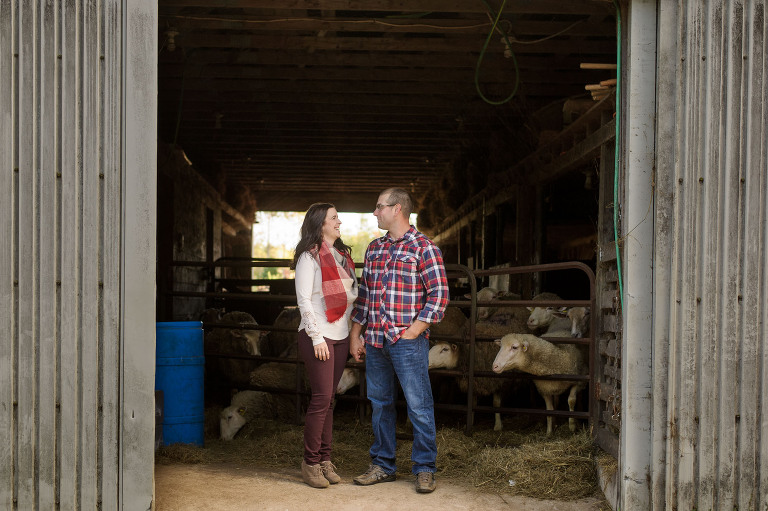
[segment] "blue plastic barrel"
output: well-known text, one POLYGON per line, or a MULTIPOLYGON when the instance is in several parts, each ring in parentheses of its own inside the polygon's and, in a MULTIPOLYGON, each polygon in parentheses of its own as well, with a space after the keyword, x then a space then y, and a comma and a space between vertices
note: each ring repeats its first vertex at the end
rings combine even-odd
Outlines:
POLYGON ((190 321, 188 322, 156 322, 156 359, 155 390, 162 390, 164 397, 162 436, 163 445, 181 443, 203 445, 204 429, 204 349, 202 321, 190 321))

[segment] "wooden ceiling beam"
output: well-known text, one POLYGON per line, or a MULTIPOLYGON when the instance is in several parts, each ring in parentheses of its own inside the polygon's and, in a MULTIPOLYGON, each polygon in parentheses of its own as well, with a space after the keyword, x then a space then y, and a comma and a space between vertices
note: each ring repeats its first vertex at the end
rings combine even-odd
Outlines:
MULTIPOLYGON (((271 80, 267 81, 245 80, 187 79, 183 85, 185 97, 187 92, 198 91, 228 95, 233 92, 250 93, 269 92, 274 91, 281 94, 289 93, 294 94, 293 100, 303 100, 303 94, 320 94, 325 98, 338 94, 349 97, 358 94, 371 95, 408 96, 443 96, 460 101, 477 96, 474 82, 469 80, 461 82, 407 82, 403 83, 367 81, 309 81, 271 80)), ((529 84, 523 81, 520 87, 521 94, 529 92, 539 95, 549 95, 570 86, 571 94, 583 91, 584 83, 538 84, 529 84)), ((485 83, 480 81, 486 97, 497 95, 508 95, 514 85, 513 81, 502 83, 485 83)), ((160 94, 181 90, 182 85, 181 80, 160 80, 159 89, 160 94)))
MULTIPOLYGON (((213 110, 210 104, 203 103, 185 104, 184 123, 208 123, 215 121, 217 112, 222 115, 221 121, 234 124, 259 120, 267 121, 280 120, 294 121, 305 120, 312 122, 322 122, 326 120, 333 122, 365 120, 369 122, 398 123, 453 122, 456 117, 456 112, 438 111, 409 113, 405 112, 396 112, 373 109, 358 111, 352 108, 340 110, 312 108, 320 105, 305 104, 305 109, 300 106, 291 108, 288 104, 282 108, 268 108, 272 105, 254 105, 250 108, 239 109, 225 105, 219 105, 213 110)), ((160 111, 161 116, 167 114, 172 115, 174 111, 167 103, 160 111)))
MULTIPOLYGON (((180 33, 175 41, 178 47, 187 49, 200 48, 241 48, 305 50, 312 47, 318 50, 349 51, 367 51, 373 54, 394 51, 410 51, 469 54, 479 55, 485 41, 485 37, 458 37, 450 35, 443 37, 338 37, 258 35, 246 34, 237 35, 213 34, 206 32, 196 33, 180 33)), ((520 44, 512 42, 512 50, 521 54, 615 54, 615 46, 599 40, 548 39, 537 44, 520 44)), ((494 45, 487 50, 491 53, 503 53, 503 45, 494 37, 494 45)))
MULTIPOLYGON (((259 103, 255 104, 239 102, 225 102, 197 101, 193 102, 184 101, 184 119, 213 119, 216 112, 224 112, 227 119, 249 119, 255 115, 338 115, 346 118, 369 117, 379 118, 392 116, 400 118, 404 118, 440 120, 441 118, 452 119, 457 117, 455 105, 452 109, 429 106, 413 106, 395 111, 388 105, 373 104, 363 105, 335 104, 324 104, 299 102, 287 103, 259 103)), ((178 107, 178 101, 175 108, 172 103, 165 102, 160 112, 161 116, 165 114, 173 114, 178 107)))
MULTIPOLYGON (((210 101, 214 103, 218 101, 227 102, 244 102, 252 104, 286 103, 303 102, 321 104, 348 105, 360 105, 373 104, 386 105, 395 108, 427 107, 444 108, 456 108, 455 99, 445 97, 427 96, 423 97, 402 95, 392 96, 377 94, 357 94, 347 95, 341 91, 331 94, 323 94, 312 92, 303 92, 300 96, 293 92, 255 92, 233 91, 219 95, 217 91, 184 91, 183 102, 191 102, 210 101)), ((179 98, 178 91, 170 90, 160 91, 158 101, 179 104, 179 98)), ((478 97, 475 102, 482 105, 482 100, 478 97)), ((468 101, 465 106, 469 107, 473 101, 468 101)))
MULTIPOLYGON (((185 68, 181 65, 163 66, 159 76, 159 81, 180 79, 183 75, 185 80, 206 79, 214 78, 219 79, 278 80, 327 81, 337 80, 354 81, 399 82, 417 81, 422 82, 455 82, 473 80, 474 70, 468 69, 447 69, 437 72, 433 69, 423 68, 398 69, 376 68, 318 67, 236 66, 229 64, 211 65, 185 68)), ((514 78, 514 65, 508 60, 504 69, 496 67, 482 71, 483 82, 507 82, 514 78)), ((584 82, 588 75, 577 69, 571 73, 574 78, 584 82)))
MULTIPOLYGON (((400 181, 410 184, 413 180, 415 169, 409 169, 409 173, 403 176, 389 176, 390 169, 373 169, 367 179, 355 181, 349 179, 350 175, 340 175, 334 172, 309 172, 302 174, 297 174, 279 179, 243 177, 239 179, 244 185, 252 187, 257 190, 264 190, 277 189, 289 185, 298 185, 303 190, 323 190, 335 185, 344 186, 346 191, 359 190, 382 189, 388 187, 388 183, 400 181)), ((423 186, 437 179, 429 181, 421 181, 419 185, 423 186)))
MULTIPOLYGON (((245 184, 254 185, 266 185, 282 182, 303 181, 310 180, 314 177, 324 176, 328 182, 338 181, 353 184, 364 185, 371 180, 376 178, 369 176, 360 177, 360 171, 367 171, 376 176, 383 182, 390 180, 406 180, 410 182, 433 182, 439 179, 440 173, 430 168, 407 165, 392 164, 387 166, 372 167, 363 164, 353 169, 349 168, 327 167, 321 169, 301 167, 292 167, 293 171, 289 173, 285 172, 285 167, 275 167, 271 173, 259 168, 248 168, 237 171, 230 168, 226 169, 226 176, 231 177, 236 177, 245 184)), ((321 188, 325 183, 321 181, 316 184, 321 188)))
MULTIPOLYGON (((359 33, 372 32, 388 34, 399 33, 454 33, 487 35, 492 25, 486 16, 479 16, 475 19, 427 19, 343 18, 334 16, 319 18, 308 18, 304 17, 288 18, 244 13, 237 15, 204 15, 160 14, 160 19, 173 25, 179 32, 210 30, 244 30, 269 32, 278 31, 323 31, 339 33, 359 33)), ((561 33, 570 36, 611 36, 615 34, 615 23, 611 20, 605 20, 598 17, 594 20, 536 21, 521 19, 509 20, 512 33, 518 38, 535 39, 561 33)))
POLYGON ((394 146, 401 147, 408 149, 412 147, 434 147, 442 149, 456 143, 454 137, 442 137, 413 135, 403 136, 379 136, 375 135, 354 137, 341 135, 334 135, 326 137, 320 136, 290 137, 278 136, 270 137, 266 136, 256 137, 250 143, 231 140, 229 137, 217 137, 215 131, 210 131, 201 135, 190 136, 186 135, 181 139, 203 144, 207 139, 209 144, 225 147, 241 147, 245 145, 256 148, 264 146, 271 146, 275 147, 296 145, 299 139, 302 145, 306 144, 315 147, 322 145, 326 147, 366 147, 370 148, 379 147, 390 148, 394 146))
MULTIPOLYGON (((438 57, 433 55, 377 53, 373 55, 364 53, 342 53, 330 51, 320 51, 310 54, 303 50, 271 49, 228 49, 216 48, 212 49, 200 48, 187 57, 185 62, 191 69, 200 64, 249 65, 262 66, 310 66, 324 67, 328 66, 374 68, 396 67, 411 68, 475 69, 479 56, 470 54, 443 54, 438 57)), ((517 55, 516 59, 521 69, 566 69, 579 70, 579 64, 585 60, 579 55, 571 57, 558 55, 540 56, 517 55)), ((178 50, 175 55, 165 51, 160 54, 161 72, 164 65, 183 63, 185 52, 178 50), (164 59, 175 59, 173 62, 164 59)), ((489 68, 509 61, 500 54, 490 53, 484 57, 489 68)), ((616 61, 607 57, 603 61, 616 61)))
MULTIPOLYGON (((369 156, 380 157, 398 155, 417 155, 422 157, 426 154, 433 154, 436 150, 444 151, 452 149, 449 144, 440 142, 445 145, 423 144, 406 146, 399 143, 392 143, 375 145, 352 145, 335 143, 322 146, 318 144, 307 144, 304 139, 300 143, 283 141, 280 146, 270 148, 271 143, 251 144, 248 149, 253 155, 292 154, 300 155, 309 154, 321 155, 326 154, 346 154, 352 156, 369 156)), ((185 137, 183 141, 194 141, 195 137, 185 137)))
MULTIPOLYGON (((262 9, 295 10, 303 11, 312 10, 329 10, 362 12, 369 11, 408 13, 438 12, 475 13, 485 14, 487 10, 482 2, 469 2, 462 0, 357 0, 352 10, 349 0, 160 0, 159 4, 160 8, 184 8, 189 7, 245 9, 249 8, 262 9)), ((504 14, 574 14, 615 13, 612 3, 601 0, 538 0, 534 2, 527 0, 509 0, 505 5, 504 14)), ((502 4, 498 1, 491 1, 491 6, 496 9, 502 4)))
MULTIPOLYGON (((424 83, 450 83, 474 81, 474 69, 449 69, 437 71, 427 68, 402 69, 326 67, 290 67, 238 66, 218 64, 185 70, 182 66, 164 66, 158 79, 161 83, 166 80, 179 80, 183 77, 185 82, 202 79, 216 79, 261 80, 269 82, 275 80, 310 81, 315 82, 340 80, 365 82, 372 81, 385 83, 392 82, 405 83, 413 81, 424 83)), ((583 70, 538 72, 519 67, 521 74, 527 82, 560 83, 564 82, 585 84, 594 74, 583 70)), ((503 68, 496 66, 481 70, 481 83, 509 83, 515 79, 515 69, 512 61, 506 61, 503 68)))

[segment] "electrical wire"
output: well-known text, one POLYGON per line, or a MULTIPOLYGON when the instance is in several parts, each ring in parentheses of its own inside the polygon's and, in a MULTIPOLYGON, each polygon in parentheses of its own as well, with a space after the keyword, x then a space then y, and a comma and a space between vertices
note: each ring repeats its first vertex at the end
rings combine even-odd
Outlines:
POLYGON ((558 36, 563 34, 581 23, 585 23, 586 19, 581 19, 583 20, 579 20, 560 31, 551 35, 539 39, 533 40, 520 40, 513 37, 511 41, 517 44, 535 44, 540 43, 558 36))
POLYGON ((618 282, 621 310, 624 311, 624 301, 621 256, 619 244, 618 227, 618 193, 619 171, 620 110, 621 88, 621 20, 620 7, 617 0, 612 0, 616 8, 617 44, 617 53, 616 90, 615 99, 616 103, 615 136, 614 173, 613 208, 613 223, 617 266, 618 282))
POLYGON ((487 0, 483 0, 488 12, 495 18, 491 29, 480 53, 476 66, 474 80, 476 89, 480 97, 487 103, 493 105, 501 105, 506 103, 514 97, 518 89, 520 80, 518 64, 515 56, 511 49, 511 44, 505 33, 503 36, 510 53, 510 55, 513 60, 515 71, 515 84, 511 94, 503 100, 499 101, 494 101, 487 98, 481 91, 479 83, 479 74, 481 65, 487 48, 491 38, 497 29, 497 26, 507 0, 503 0, 497 15, 486 1, 487 0))

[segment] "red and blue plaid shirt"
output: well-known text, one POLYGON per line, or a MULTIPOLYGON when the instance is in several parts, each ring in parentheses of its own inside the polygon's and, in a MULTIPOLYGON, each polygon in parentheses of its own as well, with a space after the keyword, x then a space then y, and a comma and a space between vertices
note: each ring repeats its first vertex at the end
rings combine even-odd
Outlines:
POLYGON ((393 240, 389 233, 372 241, 366 250, 364 267, 352 316, 352 320, 365 326, 365 342, 375 347, 383 347, 385 341, 395 343, 415 319, 428 323, 436 323, 442 319, 449 300, 448 286, 441 250, 424 235, 412 226, 401 239, 393 240))

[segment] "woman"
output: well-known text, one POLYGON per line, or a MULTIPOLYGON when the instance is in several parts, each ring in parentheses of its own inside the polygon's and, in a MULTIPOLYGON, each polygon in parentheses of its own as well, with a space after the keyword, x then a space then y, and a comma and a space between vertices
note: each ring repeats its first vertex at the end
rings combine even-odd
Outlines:
POLYGON ((331 403, 346 362, 349 345, 349 320, 352 304, 357 296, 357 283, 349 247, 342 242, 339 228, 341 224, 336 208, 330 203, 315 203, 307 210, 301 229, 301 238, 296 247, 292 265, 295 270, 295 283, 298 307, 301 313, 298 338, 299 355, 305 364, 312 393, 305 419, 304 438, 304 457, 301 467, 303 480, 312 487, 323 488, 341 481, 331 461, 333 414, 331 403))

